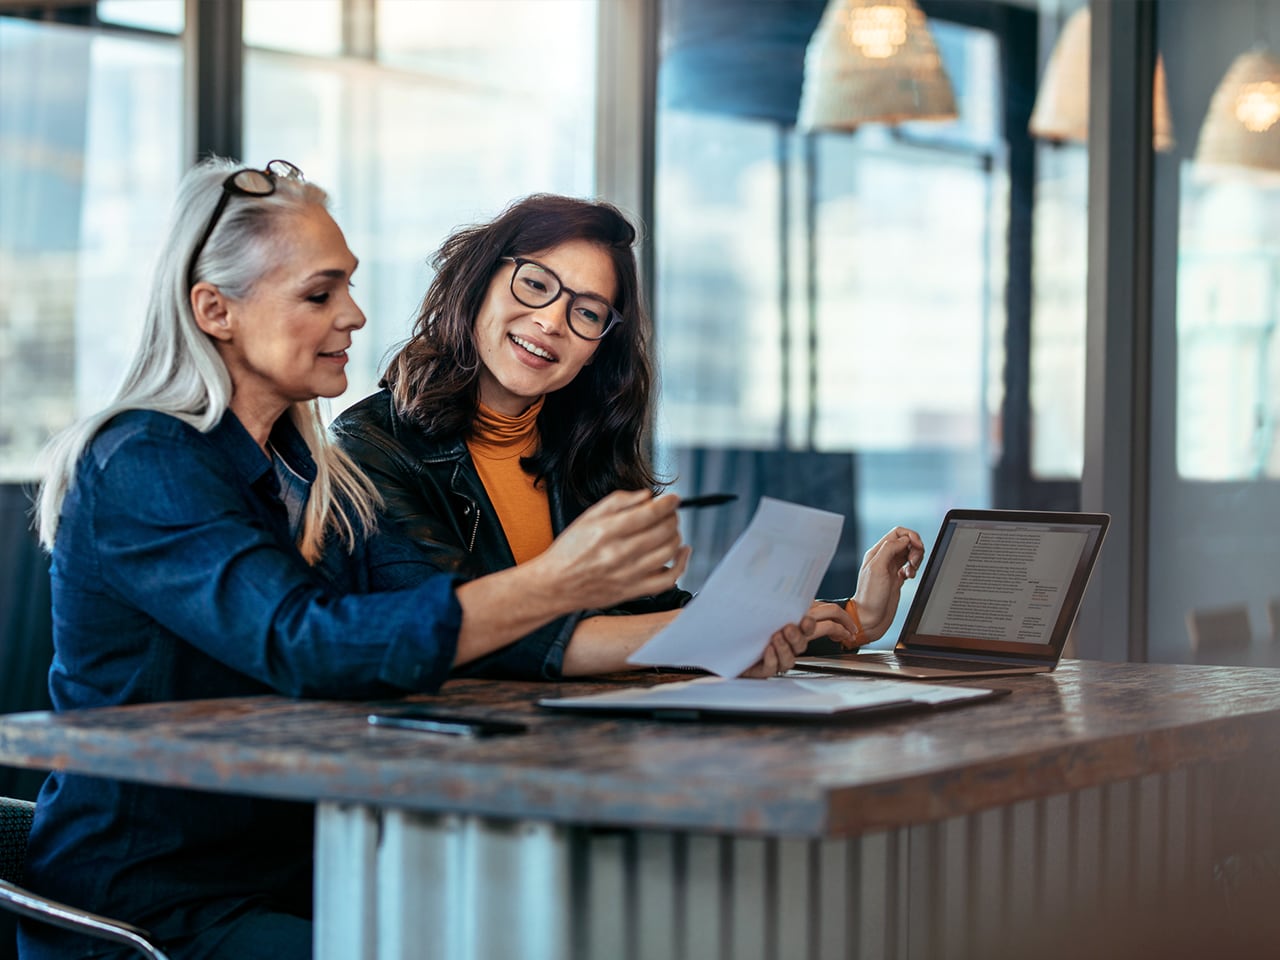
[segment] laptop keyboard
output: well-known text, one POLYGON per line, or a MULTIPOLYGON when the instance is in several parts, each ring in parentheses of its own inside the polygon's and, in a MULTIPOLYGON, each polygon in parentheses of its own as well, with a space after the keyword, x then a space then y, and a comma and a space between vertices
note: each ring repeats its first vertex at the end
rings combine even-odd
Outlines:
POLYGON ((924 657, 896 654, 895 658, 898 662, 915 667, 944 669, 960 672, 974 672, 998 670, 1007 665, 994 663, 924 657))

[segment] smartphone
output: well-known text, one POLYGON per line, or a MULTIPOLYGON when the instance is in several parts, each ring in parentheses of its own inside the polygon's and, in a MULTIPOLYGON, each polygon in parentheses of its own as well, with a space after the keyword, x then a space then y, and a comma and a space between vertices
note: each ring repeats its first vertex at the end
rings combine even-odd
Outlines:
POLYGON ((521 722, 455 715, 427 708, 409 708, 392 713, 367 715, 369 725, 413 730, 424 732, 471 737, 482 737, 521 733, 527 730, 527 726, 521 722))

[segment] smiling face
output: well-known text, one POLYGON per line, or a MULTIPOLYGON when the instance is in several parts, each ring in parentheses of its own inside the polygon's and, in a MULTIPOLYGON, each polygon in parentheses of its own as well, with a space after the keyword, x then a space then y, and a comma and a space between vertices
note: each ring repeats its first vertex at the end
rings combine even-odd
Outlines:
MULTIPOLYGON (((479 400, 491 409, 509 416, 517 416, 542 396, 567 386, 593 357, 601 341, 585 340, 573 333, 566 322, 567 293, 539 309, 522 305, 512 294, 510 284, 515 265, 504 260, 494 274, 475 321, 474 336, 482 367, 479 377, 479 400)), ((520 254, 553 270, 565 286, 581 294, 595 294, 611 304, 616 296, 616 278, 611 255, 600 245, 586 240, 571 240, 545 250, 520 254)))
POLYGON ((366 318, 351 296, 351 276, 358 265, 339 228, 323 208, 312 205, 282 219, 269 254, 274 265, 242 300, 224 299, 224 311, 213 325, 200 324, 214 339, 233 381, 232 409, 252 432, 254 423, 271 424, 291 403, 341 395, 347 387, 346 365, 353 332, 363 326, 366 318))

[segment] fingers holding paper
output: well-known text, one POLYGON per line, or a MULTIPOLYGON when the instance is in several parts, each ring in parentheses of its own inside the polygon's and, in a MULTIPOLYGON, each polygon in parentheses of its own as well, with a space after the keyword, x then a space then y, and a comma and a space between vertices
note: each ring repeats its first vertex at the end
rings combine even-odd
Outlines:
POLYGON ((815 621, 811 616, 805 616, 797 623, 788 624, 773 633, 759 661, 741 675, 747 678, 765 678, 785 672, 793 667, 797 656, 803 653, 815 633, 815 621))
POLYGON ((880 638, 887 631, 895 616, 902 586, 906 580, 915 578, 924 557, 924 545, 919 533, 909 528, 895 527, 866 552, 859 575, 855 600, 862 629, 859 641, 865 643, 880 638))
POLYGON ((823 573, 835 552, 843 519, 839 515, 762 497, 754 517, 681 614, 627 657, 631 664, 697 666, 724 677, 740 676, 747 670, 755 676, 791 667, 796 650, 803 648, 815 627, 802 623, 823 573), (761 630, 790 623, 764 644, 761 630))

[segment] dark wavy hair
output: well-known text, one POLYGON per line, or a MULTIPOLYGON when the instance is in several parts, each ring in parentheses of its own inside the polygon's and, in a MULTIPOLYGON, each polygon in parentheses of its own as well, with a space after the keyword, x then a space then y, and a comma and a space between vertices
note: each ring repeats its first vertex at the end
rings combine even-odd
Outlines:
POLYGON ((474 323, 502 257, 526 256, 576 239, 598 244, 612 259, 618 285, 614 305, 623 318, 602 340, 592 359, 567 386, 547 395, 538 419, 541 447, 535 456, 522 460, 523 468, 540 479, 556 475, 572 497, 587 506, 616 489, 654 489, 657 483, 647 449, 653 369, 650 353, 650 322, 641 295, 634 249, 636 229, 613 204, 538 193, 515 202, 490 222, 460 228, 445 240, 431 261, 437 272, 427 291, 408 341, 391 361, 383 377, 401 416, 429 433, 470 436, 478 409, 481 365, 474 336, 474 323))

